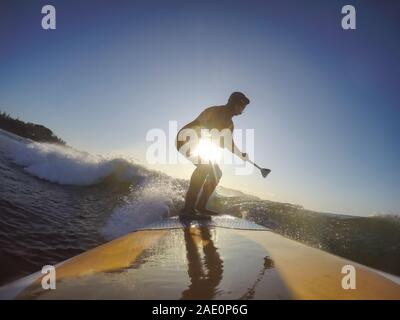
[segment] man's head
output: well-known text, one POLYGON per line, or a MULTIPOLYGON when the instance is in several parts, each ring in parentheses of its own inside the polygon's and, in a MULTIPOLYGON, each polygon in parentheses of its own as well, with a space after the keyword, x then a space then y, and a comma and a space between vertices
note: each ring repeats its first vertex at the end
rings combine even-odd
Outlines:
POLYGON ((227 104, 231 109, 232 107, 232 114, 235 115, 240 115, 246 107, 250 102, 250 100, 241 92, 233 92, 230 96, 227 104))

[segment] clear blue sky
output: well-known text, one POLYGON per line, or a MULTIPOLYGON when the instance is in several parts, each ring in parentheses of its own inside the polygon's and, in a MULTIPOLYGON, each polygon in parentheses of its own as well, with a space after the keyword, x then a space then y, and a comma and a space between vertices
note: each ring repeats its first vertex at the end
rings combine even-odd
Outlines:
MULTIPOLYGON (((400 66, 400 20, 400 4, 395 1, 89 1, 13 1, 0 2, 0 109, 26 120, 46 125, 71 145, 83 150, 104 154, 121 149, 143 158, 146 132, 152 128, 167 128, 168 120, 177 120, 180 126, 187 123, 206 106, 224 103, 231 91, 240 90, 246 93, 252 101, 245 113, 234 120, 237 128, 255 128, 255 161, 273 170, 271 176, 265 181, 256 172, 248 177, 235 177, 227 169, 222 181, 225 185, 265 195, 270 200, 296 203, 315 210, 365 215, 378 211, 399 213, 400 209, 400 124, 399 86, 400 66), (57 28, 54 32, 41 30, 41 6, 52 3, 57 9, 57 28), (357 31, 341 30, 341 6, 352 3, 357 9, 357 31)), ((179 172, 189 178, 191 168, 179 172)))

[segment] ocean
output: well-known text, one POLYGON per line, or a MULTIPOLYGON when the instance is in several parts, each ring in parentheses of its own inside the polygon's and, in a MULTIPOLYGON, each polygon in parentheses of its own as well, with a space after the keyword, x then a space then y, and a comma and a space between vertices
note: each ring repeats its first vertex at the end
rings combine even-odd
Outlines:
MULTIPOLYGON (((0 285, 41 269, 46 264, 55 264, 94 247, 169 216, 176 215, 182 206, 188 181, 176 179, 160 172, 150 170, 128 158, 111 158, 76 150, 71 147, 45 143, 33 142, 0 129, 0 285)), ((394 275, 400 275, 400 218, 396 216, 382 216, 360 217, 313 212, 296 205, 267 201, 241 192, 219 187, 211 200, 211 206, 219 211, 257 222, 287 237, 331 253, 394 275)))

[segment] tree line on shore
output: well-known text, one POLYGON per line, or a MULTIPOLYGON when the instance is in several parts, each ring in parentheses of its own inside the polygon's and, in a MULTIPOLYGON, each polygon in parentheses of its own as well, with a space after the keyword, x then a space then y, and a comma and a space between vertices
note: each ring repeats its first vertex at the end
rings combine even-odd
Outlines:
POLYGON ((36 141, 41 142, 58 143, 56 144, 66 145, 65 141, 58 137, 48 128, 42 125, 29 122, 25 122, 17 118, 13 118, 8 114, 4 112, 0 112, 0 128, 7 131, 22 137, 30 139, 36 141))

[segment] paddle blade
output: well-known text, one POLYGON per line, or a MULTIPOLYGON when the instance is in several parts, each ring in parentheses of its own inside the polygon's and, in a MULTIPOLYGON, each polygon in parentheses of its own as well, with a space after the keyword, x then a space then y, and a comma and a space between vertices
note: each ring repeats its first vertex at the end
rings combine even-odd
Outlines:
POLYGON ((261 173, 264 179, 271 171, 270 169, 264 169, 266 168, 262 169, 261 168, 261 173))

